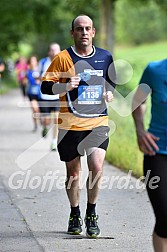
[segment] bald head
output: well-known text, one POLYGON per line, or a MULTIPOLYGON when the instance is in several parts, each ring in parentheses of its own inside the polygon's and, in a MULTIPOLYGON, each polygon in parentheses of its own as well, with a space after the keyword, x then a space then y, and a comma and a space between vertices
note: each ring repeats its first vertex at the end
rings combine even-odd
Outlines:
POLYGON ((73 19, 71 27, 72 31, 74 31, 74 27, 82 20, 89 21, 91 24, 93 28, 93 21, 92 20, 89 16, 82 14, 73 19))
POLYGON ((60 45, 57 43, 51 43, 49 46, 48 51, 48 55, 51 59, 52 61, 54 57, 59 53, 61 49, 60 50, 60 45))

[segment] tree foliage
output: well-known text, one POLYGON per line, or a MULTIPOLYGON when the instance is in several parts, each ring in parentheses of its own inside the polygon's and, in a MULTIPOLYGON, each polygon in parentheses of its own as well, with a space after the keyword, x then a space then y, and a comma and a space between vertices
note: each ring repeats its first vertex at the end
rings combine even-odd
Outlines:
POLYGON ((167 11, 167 0, 155 0, 155 1, 161 8, 166 14, 167 11))
POLYGON ((126 44, 130 43, 133 44, 140 44, 146 42, 151 42, 159 40, 167 39, 166 28, 166 13, 162 11, 162 9, 153 1, 149 1, 145 2, 145 5, 141 4, 141 1, 136 0, 136 3, 129 0, 122 1, 118 1, 116 7, 116 36, 117 41, 126 44))
MULTIPOLYGON (((108 49, 111 49, 114 42, 114 35, 116 31, 117 38, 124 37, 128 42, 128 38, 137 42, 139 37, 145 40, 145 36, 153 33, 156 29, 161 37, 160 30, 157 30, 157 26, 166 26, 164 21, 162 25, 162 10, 165 11, 167 4, 167 0, 91 0, 88 5, 85 0, 25 0, 27 1, 19 0, 1 0, 0 17, 1 15, 0 30, 1 37, 0 42, 0 56, 5 57, 10 56, 13 52, 18 51, 21 43, 26 43, 30 45, 35 53, 40 56, 44 56, 48 45, 51 42, 56 41, 61 44, 62 49, 68 46, 71 42, 69 32, 72 18, 81 13, 91 16, 97 31, 97 35, 95 41, 96 45, 101 45, 108 49), (157 6, 162 7, 156 15, 156 10, 149 12, 149 7, 145 7, 146 2, 150 3, 151 2, 157 3, 157 6), (148 27, 150 32, 141 32, 146 22, 148 27), (122 13, 114 6, 122 6, 123 10, 122 13), (130 18, 131 22, 126 20, 130 18), (156 26, 152 25, 157 22, 156 26), (139 8, 134 6, 141 6, 139 8), (124 34, 127 32, 128 35, 124 34)), ((157 35, 155 33, 155 40, 157 35)))

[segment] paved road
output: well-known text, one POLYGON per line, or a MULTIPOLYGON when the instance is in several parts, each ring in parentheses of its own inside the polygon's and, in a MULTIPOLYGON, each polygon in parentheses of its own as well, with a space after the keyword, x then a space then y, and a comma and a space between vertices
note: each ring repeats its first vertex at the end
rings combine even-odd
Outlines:
MULTIPOLYGON (((153 213, 145 190, 139 181, 124 173, 118 169, 106 163, 104 166, 104 177, 97 207, 99 218, 99 225, 101 228, 101 237, 98 239, 87 239, 84 233, 82 236, 71 236, 66 233, 69 210, 69 206, 64 187, 65 171, 64 163, 60 162, 57 152, 51 152, 50 148, 51 132, 46 140, 41 138, 41 128, 35 133, 31 132, 33 127, 30 108, 27 106, 29 102, 23 103, 19 90, 15 90, 6 95, 0 97, 0 252, 38 252, 42 251, 49 252, 73 252, 90 251, 94 252, 98 251, 127 252, 152 252, 151 236, 154 220, 153 213)), ((84 157, 82 160, 83 165, 81 189, 81 204, 82 216, 84 219, 86 200, 86 192, 84 184, 85 176, 87 173, 86 161, 84 157)))

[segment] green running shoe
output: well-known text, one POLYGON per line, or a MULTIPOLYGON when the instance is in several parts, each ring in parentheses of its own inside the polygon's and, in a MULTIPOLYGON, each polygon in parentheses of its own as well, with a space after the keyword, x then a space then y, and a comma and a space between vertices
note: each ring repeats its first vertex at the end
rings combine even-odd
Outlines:
POLYGON ((76 215, 72 215, 72 216, 70 215, 68 226, 68 231, 67 231, 69 234, 78 235, 82 233, 82 227, 81 227, 83 223, 81 217, 76 215))
POLYGON ((92 238, 98 238, 96 237, 100 236, 100 230, 97 223, 99 222, 97 222, 98 218, 98 215, 94 214, 90 214, 92 215, 87 216, 89 215, 86 215, 85 220, 86 229, 86 233, 87 237, 92 238))
POLYGON ((46 137, 49 130, 46 128, 45 127, 42 131, 42 136, 45 137, 46 137))
POLYGON ((51 150, 53 151, 57 151, 57 144, 56 143, 52 143, 51 146, 51 150))

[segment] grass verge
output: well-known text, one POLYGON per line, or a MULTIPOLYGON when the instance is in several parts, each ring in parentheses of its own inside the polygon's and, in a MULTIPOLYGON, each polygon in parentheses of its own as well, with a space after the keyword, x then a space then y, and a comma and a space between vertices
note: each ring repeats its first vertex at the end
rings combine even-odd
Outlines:
POLYGON ((12 89, 16 88, 17 86, 18 88, 15 78, 12 76, 8 76, 0 80, 0 95, 7 93, 12 89))
MULTIPOLYGON (((110 119, 115 123, 116 129, 112 135, 110 136, 110 140, 106 155, 106 160, 113 165, 122 169, 126 171, 132 170, 134 175, 138 177, 143 175, 142 166, 143 158, 143 154, 139 151, 138 146, 136 140, 136 136, 133 119, 131 114, 127 116, 121 116, 114 110, 110 108, 109 113, 110 119)), ((117 47, 115 51, 115 60, 120 59, 127 60, 131 64, 133 71, 133 75, 131 79, 127 84, 118 86, 116 90, 124 96, 124 97, 137 86, 143 71, 147 64, 152 61, 160 60, 164 58, 164 51, 167 51, 167 42, 157 42, 159 43, 150 44, 134 47, 117 47)), ((147 111, 145 117, 145 125, 147 129, 148 124, 150 117, 150 99, 148 99, 148 106, 147 111)), ((123 105, 126 107, 126 104, 123 105)))

